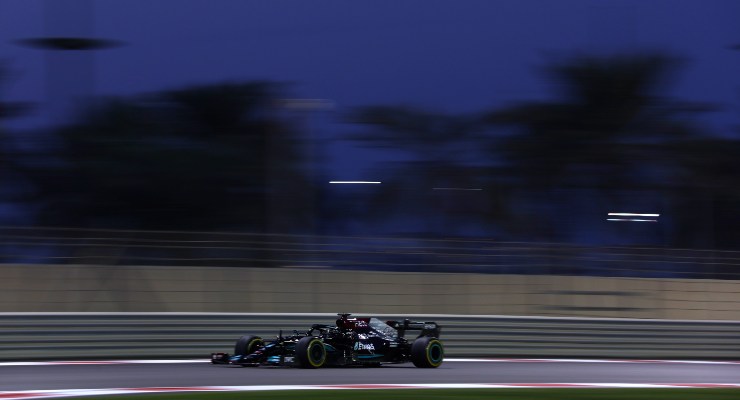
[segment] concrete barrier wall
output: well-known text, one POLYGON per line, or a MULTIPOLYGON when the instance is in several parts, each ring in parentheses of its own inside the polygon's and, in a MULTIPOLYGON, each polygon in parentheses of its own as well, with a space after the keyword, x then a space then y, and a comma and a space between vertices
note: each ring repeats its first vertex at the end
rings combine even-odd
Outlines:
MULTIPOLYGON (((236 340, 243 335, 257 335, 269 340, 275 337, 279 331, 290 332, 294 329, 304 333, 313 323, 333 324, 336 314, 296 313, 285 314, 235 313, 0 313, 0 360, 61 359, 71 360, 78 359, 154 358, 164 357, 205 359, 212 351, 232 352, 236 340)), ((740 321, 698 321, 631 319, 437 315, 374 315, 385 320, 409 318, 420 321, 437 321, 442 328, 441 336, 448 357, 488 356, 493 357, 597 357, 651 359, 661 358, 740 359, 740 321)))
POLYGON ((339 311, 359 313, 560 316, 705 320, 740 320, 740 281, 556 276, 351 271, 303 268, 269 268, 105 266, 81 265, 0 265, 0 312, 188 312, 335 313, 339 311))

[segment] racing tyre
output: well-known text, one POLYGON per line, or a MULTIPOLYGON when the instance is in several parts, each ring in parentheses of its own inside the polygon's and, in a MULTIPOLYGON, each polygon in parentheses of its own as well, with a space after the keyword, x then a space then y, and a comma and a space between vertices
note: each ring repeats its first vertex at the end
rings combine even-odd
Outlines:
POLYGON ((257 336, 242 336, 236 343, 234 351, 234 355, 239 356, 243 356, 251 354, 255 351, 260 347, 264 345, 264 342, 262 338, 257 336))
POLYGON ((300 339, 296 344, 295 353, 298 363, 301 368, 317 368, 321 367, 326 363, 327 353, 324 344, 318 337, 308 336, 300 339))
POLYGON ((416 367, 423 368, 434 368, 438 367, 442 364, 444 357, 444 348, 442 343, 439 339, 431 337, 420 337, 413 342, 411 350, 411 360, 416 367))

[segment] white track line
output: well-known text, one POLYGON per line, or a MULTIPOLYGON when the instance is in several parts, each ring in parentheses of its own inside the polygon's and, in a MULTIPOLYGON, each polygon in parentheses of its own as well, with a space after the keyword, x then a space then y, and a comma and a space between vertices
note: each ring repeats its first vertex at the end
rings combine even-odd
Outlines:
POLYGON ((647 359, 522 359, 476 358, 457 358, 453 359, 445 359, 444 362, 485 362, 508 363, 644 363, 688 364, 726 365, 740 365, 740 361, 722 361, 700 360, 669 360, 647 359))
POLYGON ((476 388, 488 388, 492 389, 501 388, 740 388, 740 383, 730 384, 696 383, 672 384, 631 384, 609 383, 522 383, 518 384, 370 384, 348 385, 274 385, 252 386, 213 386, 191 387, 154 387, 132 388, 86 389, 42 390, 18 391, 0 391, 0 399, 9 400, 94 396, 151 393, 203 392, 269 391, 280 390, 340 390, 373 389, 438 389, 453 388, 457 389, 476 388))
MULTIPOLYGON (((474 362, 497 363, 635 363, 648 364, 652 363, 659 364, 688 364, 711 365, 740 365, 740 361, 682 360, 633 359, 546 359, 502 358, 447 358, 443 362, 474 362)), ((210 363, 210 359, 184 359, 168 360, 112 360, 90 361, 32 361, 0 362, 0 366, 38 366, 61 365, 110 365, 133 364, 177 364, 200 363, 210 363)))
POLYGON ((104 360, 74 361, 28 361, 6 362, 0 362, 0 366, 36 366, 59 365, 109 365, 132 364, 177 364, 200 363, 210 363, 211 359, 177 359, 175 360, 104 360))

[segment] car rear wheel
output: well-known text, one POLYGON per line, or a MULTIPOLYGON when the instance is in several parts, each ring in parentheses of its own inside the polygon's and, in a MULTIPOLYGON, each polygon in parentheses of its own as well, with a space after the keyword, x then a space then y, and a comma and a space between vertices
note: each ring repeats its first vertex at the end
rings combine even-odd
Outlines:
POLYGON ((300 339, 296 344, 295 353, 298 363, 301 368, 317 368, 321 367, 326 363, 327 355, 326 349, 322 341, 316 337, 308 336, 300 339))
POLYGON ((415 340, 412 345, 411 352, 411 360, 416 367, 423 368, 434 368, 438 367, 442 364, 444 357, 444 348, 442 343, 439 339, 430 337, 422 337, 415 340))
POLYGON ((259 347, 264 346, 264 342, 262 338, 257 336, 242 336, 236 343, 234 351, 234 355, 239 356, 245 356, 250 354, 257 350, 259 347))

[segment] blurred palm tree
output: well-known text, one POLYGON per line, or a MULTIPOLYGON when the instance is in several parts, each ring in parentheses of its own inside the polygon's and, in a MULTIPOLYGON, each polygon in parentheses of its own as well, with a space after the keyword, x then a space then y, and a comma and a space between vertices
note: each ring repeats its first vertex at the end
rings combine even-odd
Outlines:
POLYGON ((12 71, 7 62, 0 60, 0 201, 4 202, 4 206, 15 207, 12 212, 2 216, 4 220, 14 220, 19 213, 17 209, 26 189, 22 183, 21 172, 22 168, 21 163, 23 153, 18 145, 18 138, 5 127, 5 121, 26 115, 32 108, 32 104, 25 102, 19 102, 3 101, 3 91, 12 78, 12 71))
POLYGON ((366 199, 365 215, 371 220, 384 219, 394 231, 405 230, 427 235, 446 236, 473 232, 490 235, 497 232, 489 222, 505 212, 501 191, 478 190, 491 185, 490 165, 486 164, 485 155, 479 146, 482 132, 475 116, 449 115, 403 106, 370 106, 358 108, 348 115, 348 121, 372 127, 364 132, 349 136, 350 140, 359 142, 368 147, 383 149, 387 153, 396 154, 396 160, 387 162, 375 168, 375 173, 383 177, 383 185, 372 193, 371 197, 366 199))
POLYGON ((668 100, 658 94, 670 74, 676 67, 679 60, 661 55, 639 55, 607 58, 584 57, 547 67, 545 71, 560 90, 560 98, 554 102, 536 102, 514 106, 489 113, 487 120, 491 123, 516 127, 515 132, 497 149, 522 175, 523 181, 533 183, 536 187, 556 186, 623 188, 643 180, 644 163, 652 158, 652 154, 641 151, 653 144, 697 135, 701 131, 688 123, 687 115, 710 110, 708 105, 668 100))
POLYGON ((76 123, 57 129, 58 145, 51 148, 46 156, 56 161, 35 166, 31 173, 37 189, 34 199, 40 208, 39 223, 50 225, 116 227, 155 229, 269 231, 276 226, 298 230, 310 211, 299 206, 307 182, 302 172, 301 140, 295 127, 283 123, 275 107, 281 87, 271 83, 260 82, 201 86, 152 94, 136 98, 108 100, 93 108, 76 123), (269 203, 288 197, 297 204, 290 209, 276 210, 269 203))
POLYGON ((532 209, 544 206, 550 211, 523 213, 522 223, 540 231, 540 238, 552 240, 566 239, 556 233, 567 231, 561 222, 564 214, 573 215, 573 205, 578 203, 577 198, 589 198, 592 204, 603 203, 602 210, 621 206, 619 197, 629 191, 653 198, 663 197, 673 189, 677 161, 665 147, 666 143, 703 135, 703 130, 690 122, 692 115, 711 110, 706 104, 670 100, 660 94, 679 63, 677 59, 659 54, 605 57, 582 57, 547 66, 545 72, 559 90, 557 100, 550 102, 534 102, 516 105, 489 113, 485 119, 490 125, 511 127, 510 134, 495 143, 492 153, 503 156, 509 169, 507 173, 523 186, 522 201, 532 209))
POLYGON ((677 166, 672 186, 672 212, 680 216, 674 229, 673 242, 677 247, 698 247, 714 249, 740 249, 740 233, 737 229, 737 223, 740 219, 740 186, 736 183, 740 172, 740 138, 736 137, 713 137, 693 138, 666 144, 666 150, 677 166))

